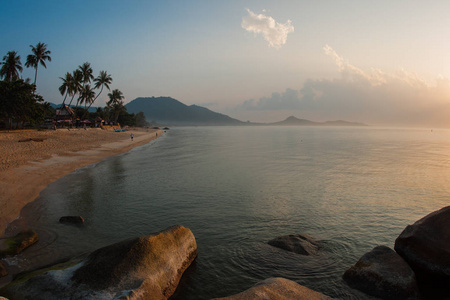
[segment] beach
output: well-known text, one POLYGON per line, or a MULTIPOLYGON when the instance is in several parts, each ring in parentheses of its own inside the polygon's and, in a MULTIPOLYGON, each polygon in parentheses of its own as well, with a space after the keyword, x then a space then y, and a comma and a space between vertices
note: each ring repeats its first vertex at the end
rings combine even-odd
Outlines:
POLYGON ((41 191, 49 184, 79 168, 98 162, 109 156, 126 152, 135 147, 146 143, 162 135, 163 130, 151 129, 132 129, 122 132, 115 132, 111 127, 107 130, 98 128, 86 129, 33 130, 13 131, 0 132, 0 151, 1 155, 0 168, 0 236, 4 235, 8 224, 19 217, 21 209, 28 203, 36 199, 41 191), (133 140, 129 137, 133 133, 133 140))

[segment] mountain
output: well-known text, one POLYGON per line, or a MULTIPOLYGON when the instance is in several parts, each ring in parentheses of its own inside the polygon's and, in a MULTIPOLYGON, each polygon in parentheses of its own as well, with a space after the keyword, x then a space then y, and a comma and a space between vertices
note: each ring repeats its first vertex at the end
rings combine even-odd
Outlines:
POLYGON ((299 119, 293 116, 291 116, 284 120, 284 121, 266 124, 268 125, 281 126, 368 126, 365 124, 361 123, 351 122, 339 120, 335 121, 317 122, 307 120, 303 119, 299 119))
POLYGON ((188 106, 175 99, 168 97, 146 97, 148 98, 139 97, 125 105, 126 108, 129 113, 137 113, 143 111, 147 121, 155 121, 158 123, 169 125, 185 126, 200 125, 217 125, 221 126, 234 125, 246 125, 246 123, 222 114, 214 112, 206 108, 195 105, 188 106))

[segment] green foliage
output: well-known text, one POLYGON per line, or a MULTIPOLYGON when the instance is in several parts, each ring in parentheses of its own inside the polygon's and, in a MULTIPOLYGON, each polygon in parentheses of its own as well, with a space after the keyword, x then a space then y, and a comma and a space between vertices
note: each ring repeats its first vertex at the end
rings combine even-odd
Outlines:
POLYGON ((122 110, 118 116, 117 121, 117 122, 123 126, 136 126, 136 121, 135 114, 129 114, 124 108, 123 112, 122 110))
POLYGON ((35 94, 35 86, 27 83, 21 79, 14 81, 0 81, 0 118, 7 120, 10 125, 12 122, 19 123, 29 123, 35 125, 43 121, 45 114, 45 106, 40 103, 43 102, 43 98, 39 95, 35 94))
POLYGON ((136 126, 139 127, 143 127, 148 126, 148 121, 147 123, 146 118, 143 112, 142 111, 135 115, 136 122, 136 126))

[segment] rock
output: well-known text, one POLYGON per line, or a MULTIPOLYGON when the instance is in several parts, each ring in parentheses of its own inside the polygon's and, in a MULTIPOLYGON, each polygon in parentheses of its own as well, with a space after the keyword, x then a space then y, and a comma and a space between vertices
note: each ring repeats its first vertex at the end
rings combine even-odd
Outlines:
POLYGON ((269 278, 257 284, 251 288, 238 294, 222 298, 216 298, 216 300, 255 300, 259 299, 263 300, 267 299, 276 300, 286 300, 290 299, 303 300, 326 300, 331 298, 308 288, 300 285, 293 281, 282 278, 269 278))
POLYGON ((60 224, 61 223, 66 224, 74 224, 79 225, 84 223, 84 219, 80 216, 64 216, 59 219, 60 224))
POLYGON ((0 278, 5 276, 9 274, 8 273, 3 263, 1 261, 0 264, 0 278))
POLYGON ((317 254, 319 248, 319 244, 315 241, 314 241, 312 237, 306 234, 302 235, 303 234, 298 234, 294 235, 289 235, 278 237, 269 241, 268 244, 279 248, 299 254, 306 255, 313 255, 317 254))
POLYGON ((415 275, 413 271, 409 266, 395 251, 388 247, 384 246, 377 246, 371 251, 363 255, 358 262, 344 273, 343 278, 351 287, 359 290, 367 294, 385 299, 417 299, 419 293, 415 275))
POLYGON ((27 279, 19 278, 1 290, 0 294, 10 297, 32 299, 117 299, 168 299, 174 292, 183 273, 195 258, 197 254, 197 247, 195 239, 191 231, 181 226, 173 226, 163 231, 146 236, 130 239, 96 250, 84 259, 66 263, 62 266, 55 266, 38 272, 32 275, 27 275, 27 279))
POLYGON ((399 255, 403 257, 415 272, 420 285, 422 281, 432 282, 435 285, 450 292, 450 206, 447 206, 424 217, 413 224, 407 226, 395 241, 395 249, 399 255))
POLYGON ((16 255, 24 250, 38 241, 38 235, 32 230, 28 230, 18 233, 16 236, 7 238, 0 239, 0 258, 8 255, 16 255))

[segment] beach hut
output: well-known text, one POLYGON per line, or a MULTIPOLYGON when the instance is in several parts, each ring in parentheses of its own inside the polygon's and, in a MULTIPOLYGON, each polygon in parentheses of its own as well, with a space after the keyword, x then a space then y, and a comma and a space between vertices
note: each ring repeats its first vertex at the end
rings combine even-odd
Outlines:
POLYGON ((74 116, 75 115, 74 110, 70 107, 66 105, 65 105, 58 109, 56 109, 56 114, 57 118, 62 119, 66 119, 64 118, 70 117, 70 118, 74 116))
POLYGON ((71 126, 72 124, 72 119, 74 118, 75 114, 74 110, 70 107, 66 105, 62 106, 58 109, 56 109, 56 118, 57 122, 60 126, 69 125, 71 126))

